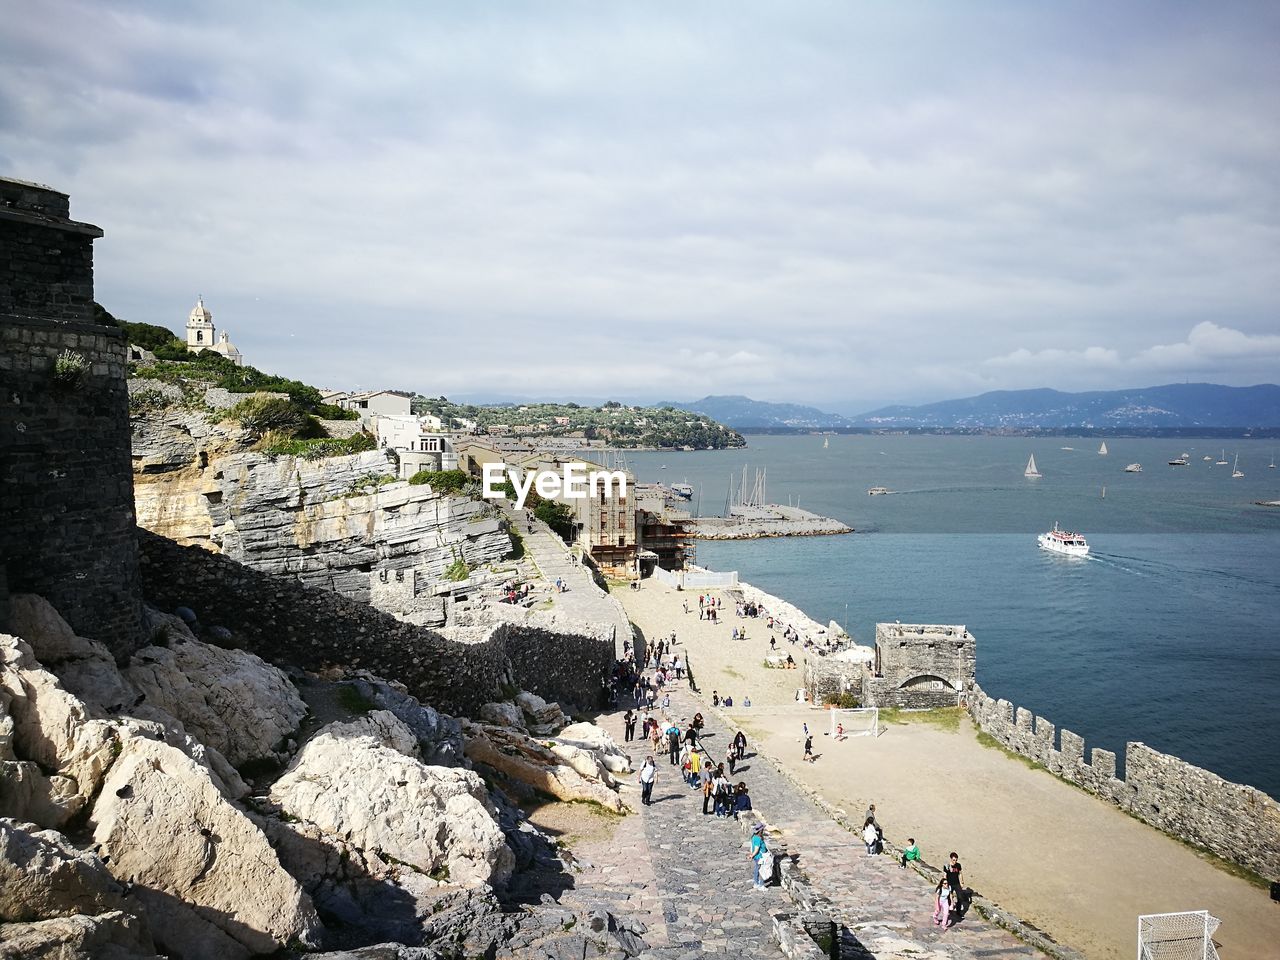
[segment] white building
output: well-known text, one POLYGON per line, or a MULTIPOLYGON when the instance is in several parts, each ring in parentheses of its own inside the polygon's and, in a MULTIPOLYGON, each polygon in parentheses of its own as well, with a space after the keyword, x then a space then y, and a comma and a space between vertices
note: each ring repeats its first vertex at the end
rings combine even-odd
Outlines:
POLYGON ((335 404, 343 408, 357 412, 365 423, 371 423, 373 418, 380 416, 409 416, 411 411, 411 398, 405 395, 388 391, 372 391, 351 393, 346 391, 322 391, 322 400, 327 403, 335 404))
POLYGON ((190 314, 186 326, 187 347, 190 352, 197 352, 208 349, 223 356, 238 366, 244 366, 243 357, 239 350, 231 343, 225 330, 217 337, 211 313, 204 305, 202 297, 198 297, 197 303, 190 314))
POLYGON ((440 418, 430 415, 419 417, 400 415, 374 417, 374 430, 379 446, 394 451, 400 460, 400 477, 406 478, 421 470, 450 470, 458 468, 458 455, 452 436, 442 432, 440 418))

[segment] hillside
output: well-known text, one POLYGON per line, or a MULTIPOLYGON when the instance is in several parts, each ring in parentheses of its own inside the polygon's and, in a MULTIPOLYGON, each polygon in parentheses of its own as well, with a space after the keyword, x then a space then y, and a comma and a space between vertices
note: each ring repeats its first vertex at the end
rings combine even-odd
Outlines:
POLYGON ((1242 387, 1195 383, 1106 391, 1071 393, 1047 389, 990 392, 971 397, 917 406, 889 406, 863 414, 851 420, 854 425, 873 428, 968 427, 1025 429, 1209 427, 1218 428, 1268 427, 1280 425, 1280 386, 1270 384, 1242 387))
POLYGON ((800 404, 758 401, 744 396, 727 395, 723 396, 707 396, 699 400, 668 405, 706 416, 735 429, 835 429, 853 426, 854 422, 845 417, 800 404))

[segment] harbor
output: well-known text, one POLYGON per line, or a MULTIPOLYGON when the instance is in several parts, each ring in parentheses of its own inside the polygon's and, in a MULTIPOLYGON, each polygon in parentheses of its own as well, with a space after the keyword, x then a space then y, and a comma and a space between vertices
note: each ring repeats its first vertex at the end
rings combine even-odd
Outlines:
MULTIPOLYGON (((740 475, 730 476, 723 516, 695 516, 690 524, 689 533, 694 538, 708 540, 746 540, 776 537, 796 537, 839 535, 853 533, 853 528, 839 520, 802 509, 797 505, 767 502, 767 471, 759 468, 750 479, 745 465, 740 475)), ((691 490, 688 484, 676 485, 691 490)))

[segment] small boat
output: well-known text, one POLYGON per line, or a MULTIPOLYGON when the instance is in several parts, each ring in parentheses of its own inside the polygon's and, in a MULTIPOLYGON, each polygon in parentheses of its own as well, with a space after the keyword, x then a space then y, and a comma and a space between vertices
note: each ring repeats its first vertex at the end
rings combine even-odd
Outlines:
POLYGON ((829 438, 824 438, 823 449, 828 449, 829 447, 829 438))
POLYGON ((661 470, 665 470, 667 469, 667 465, 666 464, 662 464, 660 467, 661 470))
POLYGON ((1089 548, 1084 536, 1078 533, 1062 531, 1056 522, 1053 530, 1039 535, 1037 539, 1040 547, 1045 550, 1070 556, 1083 557, 1088 556, 1089 548))
POLYGON ((1209 455, 1205 455, 1202 459, 1203 459, 1203 461, 1212 463, 1213 462, 1213 458, 1209 455))
POLYGON ((672 493, 681 498, 687 500, 691 500, 694 492, 693 487, 687 483, 673 483, 670 487, 672 493))
POLYGON ((1238 454, 1237 454, 1234 461, 1233 469, 1232 478, 1244 478, 1244 473, 1238 469, 1238 454))
POLYGON ((1215 465, 1219 465, 1222 466, 1227 465, 1228 462, 1225 457, 1225 448, 1222 452, 1221 457, 1216 463, 1215 465))
POLYGON ((1024 472, 1024 477, 1029 478, 1041 478, 1042 474, 1038 470, 1034 459, 1034 455, 1030 455, 1026 468, 1024 472))
POLYGON ((1167 465, 1174 466, 1185 466, 1189 465, 1189 460, 1185 457, 1179 457, 1169 460, 1167 465))
POLYGON ((1108 451, 1106 443, 1103 441, 1097 453, 1102 456, 1108 456, 1108 451))
POLYGON ((871 496, 884 495, 891 493, 888 488, 881 486, 877 486, 868 489, 867 493, 871 496))
POLYGON ((1125 472, 1130 473, 1142 473, 1142 467, 1140 463, 1131 463, 1125 467, 1125 472))
POLYGON ((1064 446, 1059 448, 1061 449, 1059 450, 1066 451, 1074 451, 1074 447, 1068 446, 1064 446))

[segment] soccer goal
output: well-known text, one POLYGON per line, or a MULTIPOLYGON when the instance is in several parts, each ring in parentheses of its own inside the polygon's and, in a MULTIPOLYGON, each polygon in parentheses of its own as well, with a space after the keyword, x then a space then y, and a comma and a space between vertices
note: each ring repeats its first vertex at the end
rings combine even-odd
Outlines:
POLYGON ((830 709, 830 735, 837 740, 855 736, 868 736, 877 737, 880 732, 878 720, 878 708, 830 709))
POLYGON ((1219 960, 1212 936, 1221 922, 1206 911, 1192 911, 1138 916, 1138 960, 1219 960))

